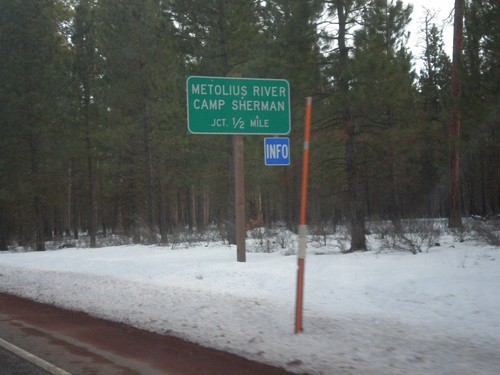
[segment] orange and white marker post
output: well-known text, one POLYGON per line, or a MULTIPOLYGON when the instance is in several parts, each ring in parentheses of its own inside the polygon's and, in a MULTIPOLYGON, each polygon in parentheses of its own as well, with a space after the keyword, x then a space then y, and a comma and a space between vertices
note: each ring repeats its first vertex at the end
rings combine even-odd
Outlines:
POLYGON ((302 322, 304 283, 304 273, 307 242, 307 233, 306 216, 307 198, 308 176, 309 156, 312 108, 312 97, 306 97, 306 104, 305 126, 304 135, 303 157, 302 180, 301 191, 300 214, 300 221, 298 229, 298 264, 297 283, 296 306, 295 333, 299 333, 303 331, 302 322))

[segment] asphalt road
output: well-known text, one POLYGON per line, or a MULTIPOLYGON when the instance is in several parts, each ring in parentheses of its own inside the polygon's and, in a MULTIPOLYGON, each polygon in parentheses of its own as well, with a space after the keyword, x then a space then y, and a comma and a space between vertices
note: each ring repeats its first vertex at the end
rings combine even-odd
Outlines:
MULTIPOLYGON (((227 353, 204 347, 172 337, 140 330, 126 325, 95 318, 80 312, 69 311, 0 293, 0 338, 74 375, 207 375, 283 375, 290 374, 284 370, 249 360, 227 353)), ((8 352, 5 356, 9 370, 4 370, 3 363, 0 367, 2 375, 9 374, 22 375, 24 370, 17 370, 18 362, 8 352)), ((46 372, 25 372, 31 375, 46 375, 46 372)))
POLYGON ((28 361, 24 359, 1 347, 0 348, 0 366, 2 375, 51 375, 50 373, 42 369, 28 361))

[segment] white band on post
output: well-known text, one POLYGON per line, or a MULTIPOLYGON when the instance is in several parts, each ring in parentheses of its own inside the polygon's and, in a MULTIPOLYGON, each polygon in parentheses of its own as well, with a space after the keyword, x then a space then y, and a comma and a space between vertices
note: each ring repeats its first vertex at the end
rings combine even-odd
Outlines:
POLYGON ((307 241, 307 234, 308 230, 307 229, 307 225, 299 225, 298 228, 298 258, 301 259, 305 259, 306 255, 307 241))

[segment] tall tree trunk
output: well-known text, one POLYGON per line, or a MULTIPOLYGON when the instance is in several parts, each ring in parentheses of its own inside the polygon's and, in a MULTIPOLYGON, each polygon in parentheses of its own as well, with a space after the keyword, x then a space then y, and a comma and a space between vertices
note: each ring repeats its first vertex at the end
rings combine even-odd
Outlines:
POLYGON ((167 205, 165 199, 166 192, 165 185, 164 181, 160 175, 158 178, 158 208, 157 212, 158 218, 158 223, 160 235, 160 242, 164 244, 168 243, 168 237, 167 233, 168 231, 167 214, 168 210, 167 209, 167 205))
POLYGON ((355 125, 351 124, 347 124, 345 129, 346 139, 346 164, 348 183, 348 199, 349 211, 348 209, 351 239, 351 243, 350 252, 367 250, 365 234, 365 207, 361 191, 361 183, 359 173, 359 169, 357 157, 357 147, 355 137, 355 125))
MULTIPOLYGON (((90 247, 93 248, 97 247, 96 242, 96 231, 95 198, 95 180, 94 175, 92 145, 91 139, 89 134, 87 134, 86 139, 87 152, 88 182, 88 202, 89 208, 88 229, 88 233, 90 241, 90 247)), ((87 129, 88 132, 88 126, 87 129)))
POLYGON ((8 250, 8 241, 9 229, 10 225, 8 225, 6 220, 4 219, 3 206, 1 202, 0 203, 0 251, 3 251, 8 250))
POLYGON ((67 204, 66 208, 65 231, 65 235, 69 237, 71 234, 72 212, 72 196, 73 192, 72 175, 72 167, 73 163, 71 159, 70 164, 68 169, 67 182, 67 204))
POLYGON ((236 245, 236 230, 235 207, 235 192, 234 159, 233 136, 229 134, 226 138, 227 149, 228 159, 228 187, 227 210, 226 228, 227 236, 227 240, 229 244, 236 245))
POLYGON ((75 32, 73 35, 73 41, 76 48, 75 72, 79 82, 80 90, 79 95, 81 99, 80 106, 83 116, 82 123, 86 147, 87 179, 88 186, 87 197, 87 205, 88 212, 87 225, 89 238, 90 242, 89 246, 93 248, 97 247, 96 240, 96 227, 97 215, 95 166, 92 136, 93 132, 91 114, 92 99, 94 95, 92 84, 94 78, 95 58, 95 41, 93 35, 92 29, 94 25, 91 12, 92 4, 88 2, 81 2, 75 15, 75 32))
POLYGON ((76 168, 72 167, 70 173, 71 171, 71 187, 72 185, 71 194, 71 200, 70 204, 71 218, 70 226, 73 231, 73 237, 76 241, 79 237, 79 219, 77 207, 76 190, 76 174, 75 169, 76 168))
MULTIPOLYGON (((151 120, 150 118, 148 104, 146 103, 144 104, 143 125, 143 133, 144 151, 146 179, 146 191, 147 213, 147 223, 151 231, 154 225, 153 198, 153 168, 152 151, 151 128, 151 120)), ((146 88, 144 88, 144 99, 147 100, 149 95, 146 88)))
POLYGON ((459 179, 460 157, 459 153, 460 123, 461 118, 459 102, 461 91, 461 68, 463 41, 464 0, 455 0, 454 27, 453 50, 452 73, 451 85, 452 87, 452 105, 450 114, 449 131, 449 138, 450 146, 449 154, 450 170, 449 205, 448 226, 451 228, 461 228, 462 226, 459 197, 459 179))
MULTIPOLYGON (((236 223, 235 200, 235 188, 234 151, 233 136, 229 134, 226 138, 227 151, 228 157, 228 193, 226 226, 227 237, 228 243, 236 245, 236 223)), ((228 31, 226 27, 225 10, 225 3, 221 1, 217 3, 217 11, 218 15, 217 22, 217 28, 220 36, 218 42, 219 46, 222 71, 221 72, 222 76, 227 76, 229 73, 229 53, 226 39, 228 31)))
POLYGON ((45 251, 45 244, 43 222, 43 215, 42 208, 40 179, 39 166, 39 157, 37 141, 32 133, 31 135, 30 142, 31 170, 33 183, 33 201, 34 217, 35 251, 45 251))
POLYGON ((199 219, 197 213, 198 211, 196 195, 196 189, 194 185, 192 185, 190 191, 190 202, 191 216, 192 226, 194 226, 194 228, 198 230, 198 225, 199 219))
POLYGON ((114 215, 113 230, 113 234, 123 234, 126 230, 124 223, 124 207, 123 200, 125 188, 124 190, 123 176, 122 178, 121 176, 115 186, 115 191, 119 192, 115 194, 114 205, 114 215))
POLYGON ((259 185, 256 192, 255 193, 255 204, 256 218, 255 218, 257 225, 262 226, 264 223, 264 215, 262 194, 262 190, 260 185, 259 185))
POLYGON ((210 214, 210 198, 208 186, 204 185, 203 188, 203 196, 201 204, 202 204, 202 218, 200 221, 200 226, 201 224, 203 229, 207 228, 209 224, 210 214))
MULTIPOLYGON (((365 227, 365 206, 362 200, 361 189, 361 185, 358 168, 357 152, 357 148, 355 136, 355 125, 352 120, 350 111, 348 107, 349 103, 344 103, 345 108, 343 112, 342 118, 346 143, 346 166, 348 182, 348 220, 350 225, 351 243, 350 251, 366 250, 365 227)), ((340 61, 339 84, 340 94, 346 98, 349 93, 349 83, 348 78, 345 73, 349 64, 348 57, 348 48, 346 44, 347 26, 347 14, 346 5, 344 0, 337 0, 335 4, 339 20, 338 40, 340 61)))
POLYGON ((98 159, 98 169, 99 191, 99 214, 102 227, 102 236, 105 237, 107 236, 107 228, 109 224, 107 219, 106 218, 106 213, 104 193, 104 180, 102 168, 102 164, 98 159))
POLYGON ((88 190, 87 194, 89 215, 88 220, 88 233, 90 241, 89 247, 93 248, 97 247, 96 240, 96 213, 95 190, 95 173, 94 169, 93 146, 91 136, 91 131, 90 127, 91 123, 90 118, 90 111, 91 95, 90 84, 88 80, 84 80, 83 89, 83 107, 85 124, 84 125, 86 134, 85 137, 87 156, 87 168, 88 190))
POLYGON ((265 195, 265 199, 263 217, 264 223, 266 228, 270 228, 271 226, 271 212, 270 214, 271 209, 270 198, 270 194, 268 190, 266 189, 265 195))
POLYGON ((194 186, 191 185, 191 187, 186 189, 185 197, 186 213, 186 217, 189 230, 192 231, 195 229, 196 225, 196 213, 195 211, 196 209, 194 191, 194 186))
POLYGON ((395 164, 394 166, 395 161, 393 152, 391 152, 390 170, 391 178, 391 190, 392 202, 393 206, 391 210, 391 218, 394 228, 399 232, 402 228, 402 212, 400 199, 397 178, 395 172, 395 164))

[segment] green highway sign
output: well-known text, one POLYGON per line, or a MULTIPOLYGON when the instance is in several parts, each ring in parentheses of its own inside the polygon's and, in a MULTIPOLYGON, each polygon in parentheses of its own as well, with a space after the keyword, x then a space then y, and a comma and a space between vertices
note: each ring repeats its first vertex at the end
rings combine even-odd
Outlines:
POLYGON ((254 135, 285 135, 289 133, 291 128, 290 111, 290 91, 288 81, 277 79, 261 79, 191 76, 186 80, 188 127, 189 132, 196 134, 231 134, 254 135))

